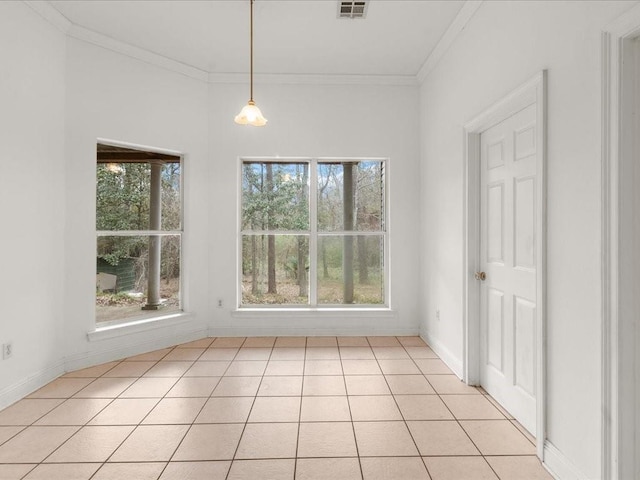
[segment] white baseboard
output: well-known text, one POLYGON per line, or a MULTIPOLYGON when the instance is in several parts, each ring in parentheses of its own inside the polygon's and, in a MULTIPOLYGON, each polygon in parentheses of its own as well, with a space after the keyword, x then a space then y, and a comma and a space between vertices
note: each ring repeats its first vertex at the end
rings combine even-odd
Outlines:
POLYGON ((451 353, 451 351, 433 337, 426 333, 422 333, 420 336, 452 371, 462 380, 463 374, 463 366, 461 360, 451 353))
POLYGON ((0 410, 5 408, 32 393, 61 375, 65 373, 64 366, 64 362, 61 360, 40 371, 35 373, 27 378, 6 387, 0 391, 0 410))
POLYGON ((253 336, 251 337, 268 336, 415 336, 419 334, 416 328, 396 328, 388 329, 370 328, 330 327, 326 328, 308 327, 293 328, 287 327, 273 327, 267 326, 263 327, 249 326, 245 327, 237 326, 219 326, 210 328, 210 336, 218 337, 253 336))
POLYGON ((543 464, 545 467, 554 478, 558 480, 590 480, 588 476, 581 472, 579 468, 572 462, 556 447, 548 441, 544 442, 543 464))
MULTIPOLYGON (((173 332, 147 340, 90 352, 84 352, 65 357, 47 368, 13 385, 8 386, 0 391, 0 410, 27 396, 67 372, 76 370, 160 349, 210 336, 374 336, 378 335, 391 336, 414 336, 419 334, 415 329, 382 329, 328 328, 324 329, 312 328, 301 328, 297 329, 272 327, 259 328, 251 327, 206 327, 200 326, 194 330, 177 334, 173 332)), ((438 354, 442 356, 438 350, 434 349, 438 354)))
POLYGON ((42 370, 21 381, 0 390, 0 410, 5 408, 25 397, 67 372, 84 368, 116 360, 194 340, 208 336, 209 332, 207 327, 201 326, 191 331, 177 334, 173 332, 162 336, 156 336, 152 339, 94 352, 84 352, 61 359, 42 370))
POLYGON ((176 334, 175 332, 169 332, 161 336, 156 335, 151 340, 147 340, 140 342, 130 343, 126 345, 119 345, 115 347, 92 352, 85 352, 64 358, 64 367, 67 372, 89 367, 100 364, 125 358, 152 351, 195 340, 209 336, 209 331, 207 327, 201 326, 193 330, 176 334))

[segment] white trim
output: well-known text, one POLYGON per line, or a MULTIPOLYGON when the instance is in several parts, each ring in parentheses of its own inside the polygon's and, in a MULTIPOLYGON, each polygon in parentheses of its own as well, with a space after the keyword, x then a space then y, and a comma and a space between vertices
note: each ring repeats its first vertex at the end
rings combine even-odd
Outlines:
POLYGON ((611 203, 617 203, 617 161, 611 160, 617 157, 617 142, 611 140, 612 133, 618 128, 616 111, 612 111, 612 105, 618 103, 612 99, 617 98, 617 80, 611 77, 618 74, 618 61, 611 60, 611 56, 617 56, 617 47, 612 47, 611 33, 602 32, 602 125, 601 208, 601 272, 602 312, 601 340, 602 358, 602 400, 602 479, 607 480, 617 478, 618 444, 618 399, 617 344, 614 340, 617 336, 618 315, 617 310, 617 267, 618 263, 617 244, 617 209, 611 207, 611 203))
POLYGON ((80 26, 72 24, 67 33, 70 37, 122 54, 149 64, 205 82, 209 79, 207 72, 197 68, 129 44, 115 39, 80 26))
POLYGON ((309 195, 309 199, 314 199, 313 203, 309 201, 309 270, 308 275, 309 301, 310 305, 318 305, 318 247, 319 241, 317 224, 318 220, 317 197, 318 199, 318 172, 317 163, 310 163, 308 167, 308 174, 309 186, 308 191, 309 195), (317 259, 312 262, 311 259, 317 259))
POLYGON ((480 158, 479 141, 481 133, 530 105, 536 104, 537 126, 537 143, 540 147, 536 173, 538 178, 536 196, 540 214, 537 220, 536 229, 539 234, 539 240, 536 246, 536 303, 538 307, 536 311, 538 329, 536 333, 536 427, 537 455, 544 460, 544 442, 546 434, 546 241, 546 71, 542 71, 464 126, 463 188, 465 197, 463 203, 463 229, 465 237, 463 256, 463 379, 470 384, 478 384, 480 380, 479 372, 480 356, 479 336, 480 332, 479 319, 474 313, 479 311, 479 301, 480 295, 478 282, 473 276, 480 264, 479 246, 480 204, 480 158))
POLYGON ((464 240, 463 263, 464 267, 463 282, 463 341, 462 380, 471 385, 480 385, 480 363, 471 359, 480 359, 480 344, 476 341, 480 336, 480 327, 479 322, 469 322, 472 312, 477 312, 480 307, 480 287, 473 274, 479 270, 480 260, 480 204, 478 200, 481 194, 480 187, 480 165, 479 158, 475 158, 480 150, 480 135, 476 133, 471 134, 465 127, 463 142, 464 151, 463 178, 463 192, 465 197, 463 203, 463 232, 464 240), (470 161, 473 155, 475 161, 470 161))
POLYGON ((143 353, 170 347, 209 336, 209 331, 207 326, 201 323, 188 330, 171 328, 174 324, 163 325, 167 330, 159 334, 155 333, 149 340, 150 335, 143 335, 146 331, 139 331, 137 336, 128 333, 126 340, 116 344, 110 342, 108 347, 90 352, 84 352, 66 357, 64 361, 65 371, 68 372, 126 358, 143 353))
POLYGON ((72 22, 68 19, 47 1, 22 1, 44 19, 64 34, 68 34, 72 26, 72 22))
POLYGON ((444 56, 482 4, 484 0, 467 0, 462 7, 444 34, 440 39, 423 64, 417 74, 417 83, 422 84, 437 64, 444 56))
POLYGON ((436 338, 426 333, 421 333, 421 337, 427 344, 449 368, 462 380, 463 378, 463 363, 458 356, 454 354, 442 343, 436 340, 436 338))
POLYGON ((544 441, 544 461, 543 465, 554 478, 565 480, 584 480, 590 478, 580 471, 578 467, 574 464, 556 447, 548 441, 544 441))
MULTIPOLYGON (((313 230, 276 230, 272 231, 268 230, 243 230, 239 233, 243 235, 253 235, 257 236, 266 235, 287 235, 291 236, 300 235, 316 235, 324 237, 341 236, 382 236, 382 232, 372 231, 346 231, 336 230, 328 232, 318 232, 312 229, 313 230)), ((109 231, 102 231, 98 233, 104 233, 104 236, 109 236, 109 231)), ((170 235, 173 233, 164 233, 170 235)), ((144 232, 148 234, 150 232, 144 232)))
POLYGON ((126 358, 143 353, 177 345, 209 336, 208 328, 201 324, 194 329, 177 333, 175 330, 171 330, 161 336, 148 340, 149 336, 144 336, 142 342, 131 341, 131 336, 128 345, 117 344, 117 347, 91 353, 85 352, 63 358, 51 364, 47 368, 43 369, 12 385, 6 387, 0 391, 0 410, 20 400, 51 382, 65 373, 88 367, 126 358))
POLYGON ((244 315, 248 312, 262 311, 267 312, 279 311, 288 315, 297 311, 307 311, 327 319, 329 311, 360 311, 364 310, 383 311, 391 309, 390 268, 389 221, 390 217, 389 208, 389 158, 368 156, 354 157, 278 157, 238 156, 237 223, 236 254, 237 258, 236 305, 235 316, 244 315), (242 260, 243 236, 260 236, 263 235, 301 235, 309 237, 309 304, 281 305, 270 306, 266 304, 246 305, 242 303, 243 284, 242 271, 242 260), (384 213, 382 230, 365 232, 351 231, 338 231, 318 232, 317 227, 317 181, 318 165, 331 162, 381 162, 384 167, 382 173, 384 185, 384 213), (364 236, 381 237, 383 244, 384 303, 379 305, 375 304, 358 304, 351 306, 340 304, 317 304, 317 238, 331 236, 364 236), (309 167, 309 230, 240 230, 242 226, 242 196, 243 168, 244 163, 285 163, 298 164, 307 163, 309 167))
MULTIPOLYGON (((303 85, 362 85, 385 86, 418 86, 418 81, 416 75, 368 75, 346 74, 307 74, 280 73, 276 74, 254 74, 254 84, 303 85)), ((249 84, 249 79, 247 73, 208 73, 208 82, 212 84, 249 84)))
MULTIPOLYGON (((116 39, 79 25, 72 22, 47 1, 36 1, 22 0, 44 19, 69 37, 95 45, 170 71, 201 81, 213 84, 249 84, 247 73, 223 72, 208 72, 200 68, 187 64, 116 39)), ((277 74, 254 74, 254 83, 259 84, 300 85, 361 85, 384 86, 419 86, 418 76, 414 75, 354 74, 311 74, 279 73, 277 74)), ((477 0, 468 0, 454 21, 455 23, 464 11, 468 10, 467 4, 482 3, 477 0)))
POLYGON ((324 320, 334 318, 348 318, 379 319, 392 318, 396 319, 399 314, 395 311, 386 307, 378 308, 277 308, 255 308, 245 307, 231 311, 232 317, 241 318, 271 318, 296 319, 321 318, 324 320))
POLYGON ((210 335, 215 337, 274 336, 415 336, 419 334, 419 329, 415 327, 402 328, 397 326, 395 322, 391 321, 373 326, 360 323, 347 325, 330 325, 321 327, 297 323, 284 326, 265 325, 260 321, 242 323, 238 320, 233 326, 215 326, 210 329, 210 335))
POLYGON ((192 313, 178 312, 161 316, 159 315, 151 318, 135 319, 130 321, 102 327, 98 327, 93 331, 87 333, 87 339, 91 342, 132 335, 137 333, 146 332, 160 328, 182 324, 191 321, 194 316, 192 313))
POLYGON ((96 139, 96 143, 107 145, 109 146, 126 148, 148 152, 156 153, 175 156, 180 157, 184 157, 186 152, 182 152, 175 150, 153 146, 144 145, 140 144, 98 137, 96 139))
POLYGON ((620 323, 619 285, 620 265, 619 247, 620 240, 620 189, 619 178, 621 163, 621 132, 620 121, 622 113, 622 106, 626 104, 621 87, 623 65, 621 48, 624 41, 636 35, 640 29, 640 6, 637 5, 603 29, 601 46, 602 54, 602 181, 601 210, 602 246, 601 269, 602 317, 602 446, 602 479, 607 480, 616 480, 620 478, 621 470, 621 451, 623 447, 620 440, 620 423, 624 416, 620 409, 621 402, 620 393, 621 378, 619 366, 622 361, 620 347, 621 336, 624 332, 620 323))
POLYGON ((538 86, 544 82, 543 78, 545 75, 544 71, 539 73, 500 100, 489 107, 470 121, 465 124, 464 129, 470 133, 480 133, 499 123, 506 118, 515 114, 527 106, 532 104, 539 100, 538 86))
MULTIPOLYGON (((236 253, 236 268, 235 275, 241 275, 243 264, 242 224, 242 195, 243 173, 243 161, 247 157, 237 157, 237 177, 235 185, 236 193, 236 226, 235 230, 236 238, 236 253)), ((243 287, 242 278, 236 277, 236 285, 235 308, 240 308, 242 304, 242 289, 243 287)))
POLYGON ((87 336, 89 341, 93 341, 116 337, 136 332, 140 329, 147 330, 156 328, 170 319, 179 322, 182 316, 187 317, 191 315, 184 310, 189 307, 185 303, 184 298, 186 271, 188 274, 188 268, 185 268, 184 255, 185 225, 185 174, 186 154, 181 152, 159 147, 150 147, 128 142, 100 138, 96 138, 96 145, 100 144, 133 149, 144 152, 160 153, 179 157, 180 175, 179 197, 180 201, 180 230, 118 230, 110 231, 96 230, 96 240, 100 237, 110 236, 114 237, 155 236, 179 236, 180 244, 179 260, 180 264, 179 289, 178 295, 179 305, 179 310, 164 314, 160 312, 152 317, 121 319, 123 321, 108 322, 104 325, 96 327, 94 331, 88 332, 87 336))
POLYGON ((12 385, 6 387, 0 391, 0 410, 20 400, 65 373, 64 361, 60 360, 12 385))
MULTIPOLYGON (((240 84, 249 83, 248 75, 244 73, 222 72, 208 72, 192 65, 187 64, 113 38, 73 23, 48 2, 44 1, 23 1, 43 18, 68 36, 127 56, 158 67, 198 80, 214 84, 240 84)), ((418 78, 414 75, 406 75, 310 74, 254 74, 254 83, 258 84, 333 85, 364 85, 387 86, 418 86, 418 78)))
POLYGON ((136 236, 182 236, 184 232, 180 230, 117 230, 113 231, 105 230, 96 231, 97 236, 125 237, 136 236))

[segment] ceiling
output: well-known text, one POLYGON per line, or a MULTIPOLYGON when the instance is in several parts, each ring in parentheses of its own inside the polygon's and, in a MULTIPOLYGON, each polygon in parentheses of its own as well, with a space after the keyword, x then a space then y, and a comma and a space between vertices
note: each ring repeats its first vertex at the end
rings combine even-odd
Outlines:
MULTIPOLYGON (((365 19, 338 19, 338 0, 257 0, 254 5, 255 55, 254 64, 256 73, 376 75, 416 75, 465 2, 453 0, 440 1, 422 0, 370 0, 365 19)), ((82 1, 49 1, 51 5, 74 24, 210 73, 243 73, 249 70, 249 0, 173 1, 86 0, 82 1)))

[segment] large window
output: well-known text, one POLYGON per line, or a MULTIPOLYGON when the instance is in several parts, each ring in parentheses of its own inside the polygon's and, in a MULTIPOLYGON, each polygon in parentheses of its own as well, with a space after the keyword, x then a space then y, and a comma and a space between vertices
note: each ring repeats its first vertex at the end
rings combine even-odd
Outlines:
POLYGON ((96 224, 97 233, 96 320, 97 326, 105 326, 120 322, 159 316, 180 311, 181 246, 182 228, 181 157, 162 153, 143 151, 98 143, 97 150, 96 224))
POLYGON ((265 159, 242 159, 242 167, 240 306, 299 306, 324 307, 352 305, 365 306, 386 306, 388 301, 386 195, 385 161, 380 159, 303 159, 299 160, 265 159))

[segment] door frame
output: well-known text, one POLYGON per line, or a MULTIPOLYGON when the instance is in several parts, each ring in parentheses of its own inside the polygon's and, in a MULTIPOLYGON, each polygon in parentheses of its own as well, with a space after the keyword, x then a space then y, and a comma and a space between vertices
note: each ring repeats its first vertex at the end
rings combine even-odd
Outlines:
MULTIPOLYGON (((640 415, 636 415, 634 405, 640 388, 637 377, 624 366, 635 361, 635 368, 640 370, 640 354, 634 359, 626 341, 633 332, 633 320, 626 312, 633 311, 632 301, 621 280, 622 268, 628 246, 627 233, 624 229, 625 225, 633 224, 633 211, 623 209, 621 199, 629 195, 629 182, 621 182, 621 174, 640 152, 640 147, 622 131, 623 122, 628 121, 636 94, 631 81, 640 74, 629 69, 622 58, 633 39, 640 35, 640 6, 636 6, 603 29, 601 40, 602 76, 602 190, 601 198, 602 212, 602 252, 601 263, 602 328, 602 479, 607 480, 623 479, 624 472, 638 471, 640 459, 634 459, 640 449, 640 442, 628 438, 628 431, 623 427, 631 422, 638 428, 640 424, 640 415), (636 386, 630 389, 623 388, 628 384, 636 386)), ((640 341, 636 331, 636 348, 640 341)))
POLYGON ((547 73, 543 70, 502 99, 484 111, 464 126, 463 185, 464 196, 463 207, 463 234, 464 238, 463 273, 463 380, 470 385, 480 385, 480 351, 481 347, 480 316, 480 284, 473 276, 480 266, 480 202, 481 198, 480 177, 480 136, 483 132, 532 104, 536 104, 537 179, 536 194, 536 207, 540 213, 536 219, 537 242, 536 247, 536 321, 537 325, 536 338, 536 448, 538 457, 543 460, 544 442, 546 435, 546 266, 546 139, 547 123, 546 119, 547 73))

